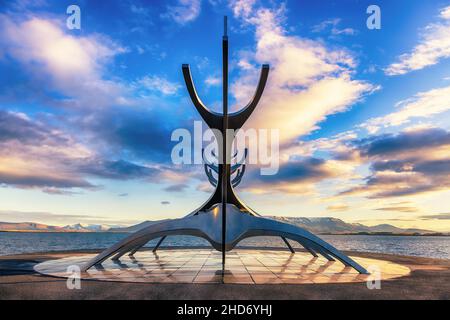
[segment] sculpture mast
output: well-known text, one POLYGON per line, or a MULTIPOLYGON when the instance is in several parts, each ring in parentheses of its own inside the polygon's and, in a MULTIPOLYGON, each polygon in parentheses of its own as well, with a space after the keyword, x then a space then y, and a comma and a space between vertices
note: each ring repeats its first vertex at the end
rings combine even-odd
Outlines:
POLYGON ((226 214, 227 194, 229 179, 229 172, 230 164, 227 145, 228 114, 228 47, 227 24, 227 15, 224 18, 224 33, 222 41, 223 75, 223 126, 222 135, 223 139, 222 144, 222 165, 222 231, 222 270, 225 271, 225 262, 226 252, 225 248, 226 240, 226 214))

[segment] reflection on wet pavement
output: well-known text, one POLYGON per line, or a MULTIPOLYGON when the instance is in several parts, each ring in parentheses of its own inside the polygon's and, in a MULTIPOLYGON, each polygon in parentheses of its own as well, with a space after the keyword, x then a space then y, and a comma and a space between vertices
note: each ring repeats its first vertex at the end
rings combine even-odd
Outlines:
MULTIPOLYGON (((221 253, 215 250, 203 249, 174 249, 172 250, 161 250, 156 253, 149 251, 143 251, 136 253, 133 257, 127 256, 122 257, 119 261, 107 260, 100 266, 94 267, 81 275, 82 279, 109 281, 163 283, 222 283, 245 284, 303 284, 364 282, 368 280, 369 275, 361 275, 353 269, 335 261, 329 261, 321 257, 316 258, 305 252, 298 252, 294 254, 286 251, 237 249, 227 253, 226 270, 222 275, 221 253)), ((91 254, 46 261, 35 266, 36 271, 43 274, 68 278, 67 267, 73 265, 82 265, 95 255, 91 254)), ((388 261, 373 259, 354 257, 352 258, 365 267, 374 267, 381 271, 381 279, 385 280, 408 275, 410 271, 407 267, 388 261)))

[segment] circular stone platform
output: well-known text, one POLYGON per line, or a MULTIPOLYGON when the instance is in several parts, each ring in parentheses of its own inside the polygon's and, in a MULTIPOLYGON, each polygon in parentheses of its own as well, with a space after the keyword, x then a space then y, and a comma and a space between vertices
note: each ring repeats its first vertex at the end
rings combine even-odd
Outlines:
MULTIPOLYGON (((223 283, 250 284, 278 284, 282 283, 291 284, 336 283, 364 282, 371 278, 367 275, 362 275, 350 267, 346 267, 340 262, 331 262, 323 258, 314 258, 309 253, 299 252, 292 254, 286 251, 269 250, 236 249, 227 253, 226 272, 222 276, 221 263, 221 253, 215 250, 203 249, 173 249, 167 250, 161 249, 155 253, 148 251, 137 252, 133 257, 123 256, 120 261, 106 260, 101 266, 93 267, 86 272, 81 273, 81 279, 86 280, 156 283, 223 283)), ((87 254, 46 261, 35 266, 34 269, 41 274, 65 278, 72 275, 74 268, 69 266, 81 266, 96 255, 92 254, 87 254)), ((369 270, 380 272, 381 280, 392 279, 408 275, 411 271, 408 267, 395 263, 383 260, 355 257, 350 257, 369 270)))

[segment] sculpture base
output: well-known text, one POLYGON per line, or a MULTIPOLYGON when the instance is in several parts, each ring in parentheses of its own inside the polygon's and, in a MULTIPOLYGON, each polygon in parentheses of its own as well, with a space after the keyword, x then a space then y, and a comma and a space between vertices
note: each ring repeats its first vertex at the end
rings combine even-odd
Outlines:
POLYGON ((346 266, 350 266, 360 273, 367 274, 366 269, 323 240, 302 228, 275 220, 254 216, 243 212, 232 204, 227 204, 227 211, 225 245, 222 247, 222 206, 218 203, 208 211, 204 211, 180 219, 176 219, 154 224, 144 228, 127 237, 87 262, 81 270, 86 271, 93 266, 100 264, 109 258, 117 261, 128 252, 131 256, 147 243, 156 238, 162 238, 173 235, 190 235, 203 238, 210 242, 213 248, 219 251, 224 247, 226 251, 230 251, 243 239, 256 236, 275 236, 293 240, 299 243, 314 257, 322 256, 330 261, 338 260, 346 266))
MULTIPOLYGON (((108 260, 103 263, 101 267, 94 267, 81 274, 81 279, 122 282, 159 283, 219 283, 250 284, 317 284, 366 282, 371 275, 362 275, 352 268, 348 267, 337 261, 329 261, 322 257, 314 258, 307 252, 302 251, 292 254, 288 250, 242 249, 238 248, 227 254, 227 267, 223 276, 221 266, 221 253, 211 249, 163 249, 155 253, 148 250, 139 251, 134 257, 125 256, 118 261, 108 260)), ((94 257, 92 253, 54 260, 50 260, 39 264, 33 268, 39 273, 58 277, 67 277, 73 274, 67 272, 69 266, 81 266, 94 257)), ((353 257, 364 267, 375 266, 379 269, 383 280, 409 275, 410 269, 400 264, 379 259, 353 257)))

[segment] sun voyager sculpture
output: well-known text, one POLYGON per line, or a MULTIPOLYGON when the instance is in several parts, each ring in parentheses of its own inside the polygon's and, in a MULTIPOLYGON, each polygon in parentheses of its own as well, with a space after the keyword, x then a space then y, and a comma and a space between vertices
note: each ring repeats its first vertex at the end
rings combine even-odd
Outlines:
POLYGON ((262 96, 269 74, 269 65, 262 65, 259 81, 254 96, 247 106, 234 113, 228 113, 228 37, 226 33, 226 16, 224 22, 225 33, 222 40, 223 78, 223 110, 221 114, 210 111, 202 102, 198 96, 192 79, 189 64, 182 64, 182 71, 188 92, 194 105, 204 121, 215 132, 222 133, 216 135, 216 140, 221 141, 217 156, 218 164, 209 163, 205 161, 205 169, 209 182, 215 187, 215 191, 207 201, 198 209, 182 218, 170 220, 148 226, 132 234, 94 257, 83 266, 84 271, 108 259, 119 260, 123 255, 127 254, 131 256, 151 240, 160 238, 153 251, 157 249, 167 236, 182 235, 196 236, 206 239, 214 249, 222 252, 222 270, 225 272, 226 252, 232 250, 242 239, 258 236, 280 236, 291 252, 295 252, 288 240, 296 241, 314 257, 321 255, 331 261, 339 260, 345 265, 353 268, 360 273, 367 274, 366 269, 325 241, 306 230, 290 224, 262 217, 242 202, 235 193, 234 189, 240 182, 245 170, 245 164, 239 163, 231 165, 231 148, 234 137, 227 137, 227 129, 232 129, 235 133, 241 128, 253 112, 262 96))

